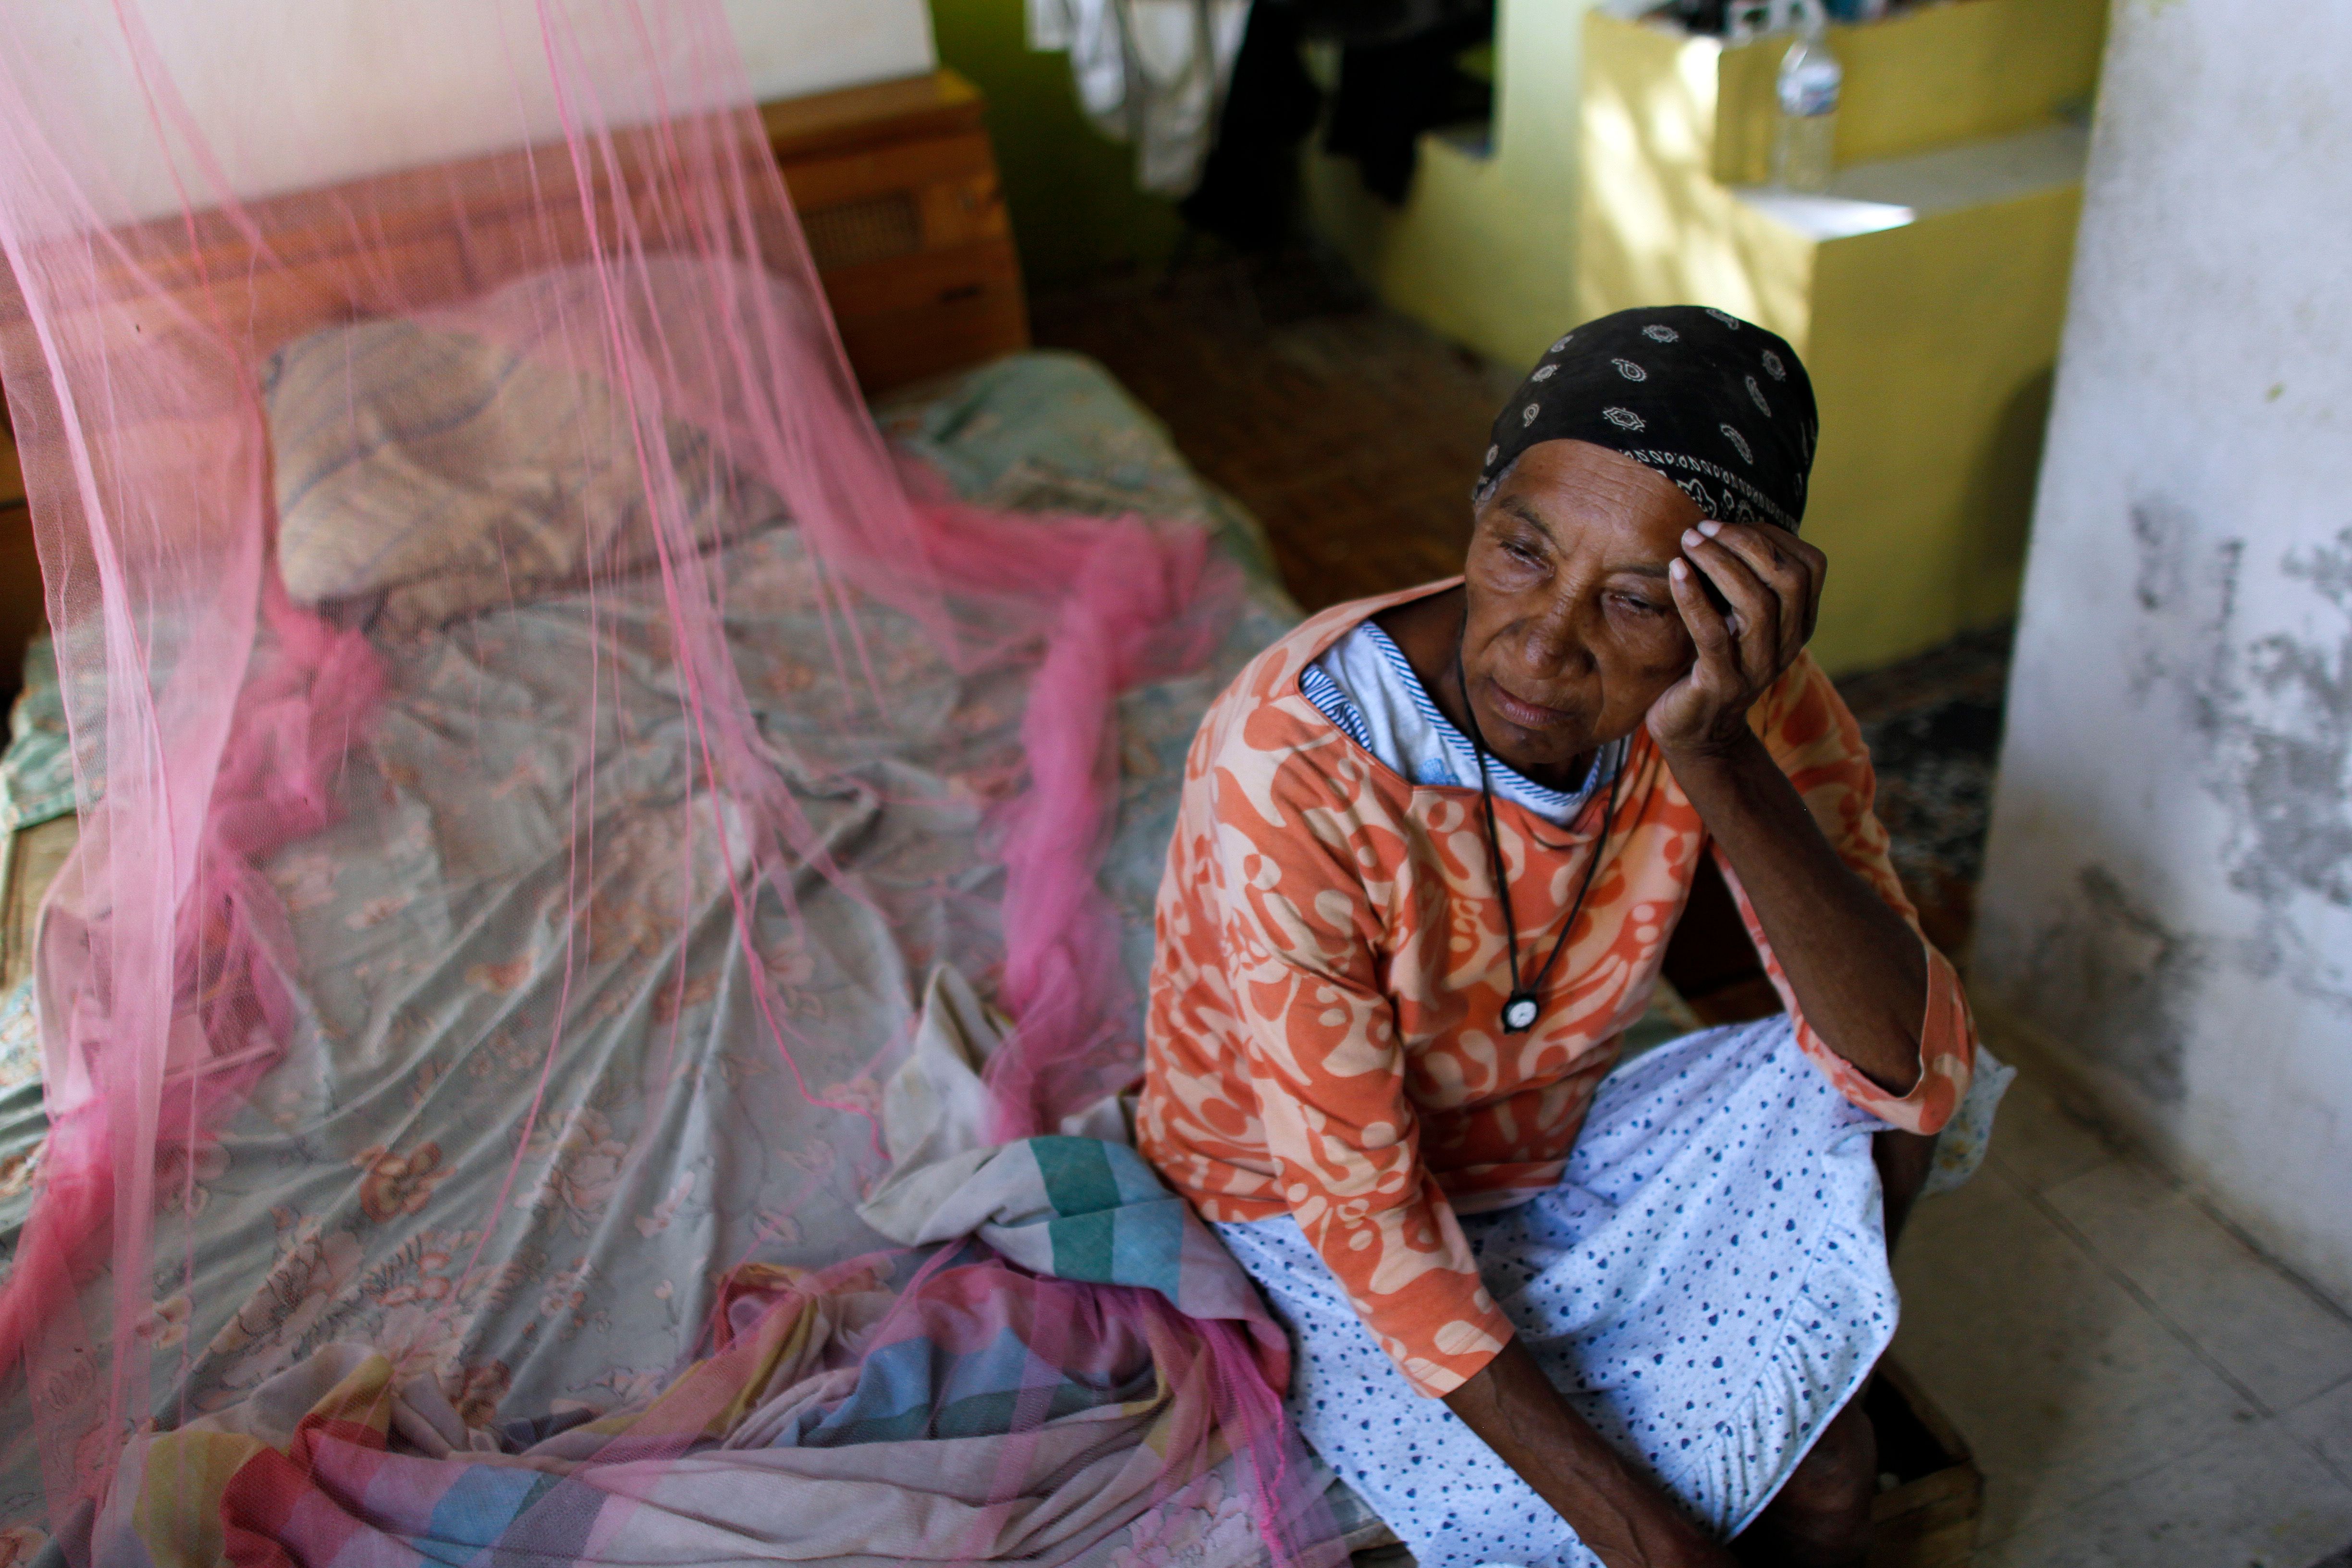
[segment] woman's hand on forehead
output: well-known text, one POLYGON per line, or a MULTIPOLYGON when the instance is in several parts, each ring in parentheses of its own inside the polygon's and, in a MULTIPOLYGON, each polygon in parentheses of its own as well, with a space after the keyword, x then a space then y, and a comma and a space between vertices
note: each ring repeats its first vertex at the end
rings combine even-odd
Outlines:
POLYGON ((1654 702, 1646 721, 1653 736, 1668 756, 1695 755, 1735 744, 1746 731, 1747 711, 1796 660, 1815 628, 1827 562, 1821 550, 1776 525, 1706 521, 1682 533, 1682 555, 1669 565, 1669 587, 1696 650, 1691 670, 1654 702), (1721 599, 1721 608, 1706 590, 1710 584, 1721 599))

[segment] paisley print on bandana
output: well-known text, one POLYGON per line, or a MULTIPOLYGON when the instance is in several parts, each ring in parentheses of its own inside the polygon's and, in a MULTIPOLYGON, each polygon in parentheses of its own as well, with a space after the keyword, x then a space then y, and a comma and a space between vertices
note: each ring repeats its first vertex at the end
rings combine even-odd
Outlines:
POLYGON ((1579 440, 1613 449, 1680 482, 1685 469, 1721 455, 1718 436, 1730 439, 1743 471, 1735 499, 1708 493, 1701 506, 1728 505, 1706 514, 1725 522, 1763 520, 1793 531, 1801 525, 1817 410, 1803 370, 1782 340, 1718 310, 1674 306, 1615 313, 1579 327, 1573 353, 1559 345, 1534 368, 1494 425, 1491 446, 1471 493, 1481 502, 1525 448, 1549 439, 1579 440), (1768 399, 1752 368, 1760 363, 1780 389, 1768 399))
MULTIPOLYGON (((1139 1143, 1169 1180, 1213 1222, 1293 1215, 1391 1360, 1423 1394, 1443 1395, 1476 1373, 1513 1334, 1480 1279, 1456 1217, 1518 1202, 1558 1183, 1596 1085, 1619 1056, 1621 1033, 1643 1013, 1706 838, 1699 818, 1645 733, 1636 733, 1604 859, 1532 1034, 1506 1036, 1499 1022, 1510 979, 1474 789, 1412 785, 1338 730, 1298 689, 1305 668, 1368 616, 1448 584, 1327 609, 1253 660, 1211 709, 1194 740, 1159 904, 1139 1143)), ((1749 719, 1843 860, 1909 921, 1872 805, 1874 781, 1855 722, 1815 664, 1802 658, 1759 703, 1749 719)), ((1974 1032, 1953 969, 1931 946, 1920 1081, 1907 1096, 1889 1095, 1830 1050, 1803 1019, 1746 898, 1727 867, 1725 874, 1806 1055, 1846 1100, 1898 1127, 1930 1132, 1952 1114, 1972 1070, 1974 1032)), ((1523 939, 1548 945, 1564 918, 1595 838, 1595 811, 1565 831, 1501 800, 1496 820, 1523 939)))

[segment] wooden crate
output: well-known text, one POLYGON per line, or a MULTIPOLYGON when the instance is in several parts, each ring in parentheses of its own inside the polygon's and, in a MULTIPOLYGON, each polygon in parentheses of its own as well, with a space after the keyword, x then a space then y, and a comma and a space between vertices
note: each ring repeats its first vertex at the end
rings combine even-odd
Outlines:
POLYGON ((762 122, 796 208, 852 364, 867 391, 885 389, 1027 347, 1029 337, 1020 268, 978 91, 950 70, 762 105, 762 122))
POLYGON ((1875 1498, 1870 1568, 1964 1568, 1973 1555, 1982 1503, 1983 1479, 1962 1436, 1917 1383, 1890 1356, 1883 1359, 1864 1405, 1878 1434, 1881 1473, 1895 1476, 1896 1484, 1875 1498))

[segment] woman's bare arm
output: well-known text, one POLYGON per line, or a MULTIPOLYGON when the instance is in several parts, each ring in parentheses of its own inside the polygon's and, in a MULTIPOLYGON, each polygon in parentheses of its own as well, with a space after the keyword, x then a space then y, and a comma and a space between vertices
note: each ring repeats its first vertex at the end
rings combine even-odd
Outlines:
POLYGON ((1820 551, 1778 527, 1706 522, 1683 535, 1685 559, 1671 563, 1671 588, 1697 651, 1690 673, 1653 704, 1647 726, 1738 879, 1807 1020, 1827 1045, 1883 1087, 1907 1094, 1920 1077, 1919 1037, 1927 1008, 1927 966, 1920 938, 1835 852, 1790 783, 1747 723, 1748 710, 1796 660, 1813 630, 1826 562, 1820 551), (1704 591, 1700 572, 1722 596, 1721 608, 1704 591))
POLYGON ((1676 776, 1739 879, 1807 1020, 1826 1043, 1879 1085, 1896 1094, 1908 1094, 1920 1075, 1919 1032, 1927 1009, 1927 964, 1919 935, 1840 858, 1762 742, 1744 727, 1725 749, 1667 756, 1676 776))
POLYGON ((1657 1489, 1637 1475, 1575 1412, 1516 1338, 1482 1370, 1444 1398, 1450 1409, 1552 1507, 1609 1568, 1730 1568, 1735 1560, 1679 1511, 1657 1489))

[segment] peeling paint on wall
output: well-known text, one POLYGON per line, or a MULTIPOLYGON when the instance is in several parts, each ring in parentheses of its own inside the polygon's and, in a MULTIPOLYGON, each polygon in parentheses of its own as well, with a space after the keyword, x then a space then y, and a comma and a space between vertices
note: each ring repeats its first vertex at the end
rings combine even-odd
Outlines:
POLYGON ((2347 629, 2331 644, 2272 637, 2258 643, 2252 675, 2270 701, 2295 716, 2292 732, 2258 734, 2262 755, 2248 780, 2248 797, 2263 853, 2242 869, 2237 884, 2268 900, 2275 889, 2304 888, 2343 908, 2352 908, 2352 529, 2345 529, 2327 546, 2289 558, 2283 564, 2287 577, 2305 581, 2334 608, 2347 629))
POLYGON ((2127 511, 2136 560, 2129 691, 2155 724, 2182 735, 2181 776, 2217 802, 2229 826, 2221 870, 2229 887, 2254 900, 2260 911, 2252 934, 2221 940, 2168 923, 2160 900, 2134 886, 2136 874, 2094 857, 2079 868, 2067 895, 2039 926, 2021 989, 2041 1016, 2161 1104, 2180 1102, 2196 996, 2222 963, 2258 979, 2280 979, 2352 1017, 2352 967, 2346 955, 2315 948, 2296 908, 2305 899, 2352 910, 2352 527, 2320 547, 2286 552, 2265 577, 2266 597, 2299 589, 2309 600, 2308 634, 2248 633, 2242 605, 2250 552, 2244 539, 2212 541, 2183 507, 2161 498, 2138 500, 2127 511))
POLYGON ((2180 702, 2194 745, 2197 781, 2224 809, 2231 826, 2222 865, 2230 887, 2255 900, 2264 912, 2257 936, 2235 942, 2231 960, 2252 975, 2284 977, 2305 994, 2352 1012, 2352 968, 2345 955, 2314 949, 2294 912, 2298 901, 2314 897, 2340 909, 2352 909, 2352 527, 2316 548, 2289 552, 2278 561, 2271 597, 2289 584, 2305 584, 2311 598, 2305 633, 2248 635, 2239 623, 2247 542, 2224 539, 2194 565, 2184 556, 2185 520, 2160 503, 2141 503, 2130 514, 2140 561, 2136 595, 2144 616, 2133 686, 2144 697, 2168 690, 2180 702))

